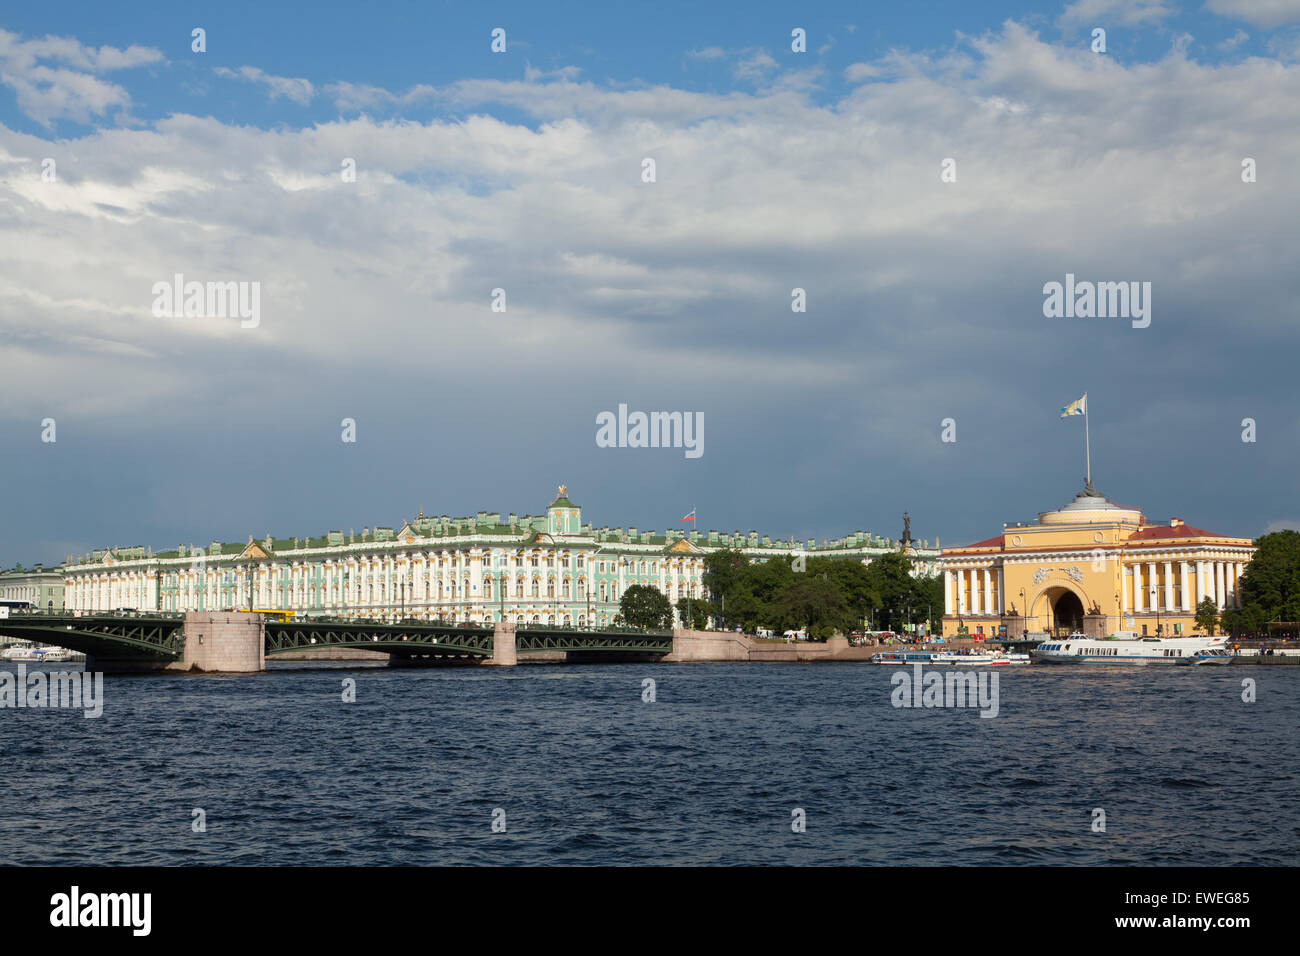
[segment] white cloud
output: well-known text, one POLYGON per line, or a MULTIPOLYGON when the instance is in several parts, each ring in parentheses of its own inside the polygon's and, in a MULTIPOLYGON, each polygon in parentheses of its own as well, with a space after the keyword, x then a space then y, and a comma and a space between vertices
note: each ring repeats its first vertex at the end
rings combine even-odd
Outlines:
POLYGON ((313 85, 308 79, 286 77, 271 75, 253 66, 243 66, 237 70, 221 67, 214 69, 217 74, 224 77, 241 79, 260 84, 266 87, 272 99, 284 98, 306 106, 316 94, 313 85))
POLYGON ((1082 26, 1109 28, 1114 25, 1135 26, 1158 22, 1173 15, 1176 11, 1172 4, 1163 0, 1078 0, 1068 5, 1057 22, 1063 27, 1082 26))
POLYGON ((1207 0, 1206 9, 1223 16, 1246 21, 1259 29, 1272 29, 1287 23, 1300 22, 1300 0, 1207 0))
POLYGON ((122 116, 130 107, 130 97, 122 86, 101 78, 97 74, 164 63, 166 58, 156 49, 135 45, 123 50, 107 46, 96 48, 84 45, 72 38, 48 36, 38 39, 24 40, 20 35, 0 29, 0 82, 14 91, 19 110, 48 128, 54 120, 68 119, 86 124, 115 110, 122 116))
POLYGON ((843 72, 845 79, 852 83, 857 83, 880 76, 884 71, 879 65, 865 63, 855 63, 846 68, 843 72))
MULTIPOLYGON (((1262 160, 1260 184, 1239 183, 1241 155, 1286 156, 1300 149, 1300 69, 1260 58, 1210 66, 1179 55, 1133 66, 1050 43, 1012 22, 959 48, 926 58, 898 52, 831 103, 790 88, 718 95, 657 86, 620 87, 571 80, 469 81, 396 93, 338 84, 324 92, 356 103, 454 106, 464 119, 354 119, 270 130, 178 114, 145 129, 97 131, 65 142, 0 128, 0 360, 0 415, 26 421, 70 406, 111 426, 147 409, 150 422, 177 420, 201 428, 206 407, 255 421, 297 401, 320 410, 372 399, 393 414, 418 407, 412 381, 466 395, 472 420, 493 403, 515 407, 504 420, 531 434, 544 428, 518 384, 576 366, 584 374, 555 380, 556 399, 605 392, 684 395, 721 418, 793 416, 800 435, 837 442, 843 427, 799 395, 868 382, 854 441, 927 460, 939 454, 915 439, 946 409, 1025 409, 1063 386, 1060 364, 1034 360, 1003 375, 1009 355, 1063 356, 1120 396, 1133 382, 1183 395, 1159 370, 1195 368, 1237 346, 1283 360, 1293 317, 1291 237, 1300 197, 1262 160), (1068 271, 1085 277, 1154 279, 1158 302, 1150 334, 1100 324, 1068 328, 1041 318, 1041 284, 1068 271), (179 272, 198 280, 260 280, 263 327, 242 331, 236 322, 152 319, 150 286, 179 272), (40 182, 39 158, 76 154, 58 184, 40 182), (869 394, 907 393, 906 407, 872 412, 869 394), (809 313, 790 313, 790 290, 807 289, 809 313), (499 104, 525 111, 530 124, 492 117, 499 104), (957 158, 958 183, 939 182, 940 160, 957 158), (641 158, 657 158, 658 182, 640 183, 641 158), (490 289, 507 289, 508 312, 490 312, 490 289), (358 181, 341 181, 341 158, 357 159, 358 181)), ((1222 399, 1211 376, 1185 407, 1134 409, 1133 448, 1187 417, 1199 435, 1222 399)), ((1113 423, 1106 442, 1129 441, 1113 423)), ((1230 392, 1257 387, 1233 377, 1230 392)))
POLYGON ((764 80, 777 66, 776 60, 764 50, 757 50, 742 57, 736 64, 733 70, 733 74, 737 80, 748 82, 756 82, 764 80))
POLYGON ((1224 51, 1232 51, 1249 39, 1249 34, 1241 29, 1236 29, 1234 35, 1217 44, 1217 48, 1224 51))

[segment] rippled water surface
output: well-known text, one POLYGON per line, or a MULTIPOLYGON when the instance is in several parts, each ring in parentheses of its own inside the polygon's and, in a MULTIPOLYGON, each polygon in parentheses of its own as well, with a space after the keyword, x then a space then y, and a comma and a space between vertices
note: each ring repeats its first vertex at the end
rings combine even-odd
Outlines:
POLYGON ((77 864, 911 864, 1300 864, 1300 820, 1294 812, 1300 754, 1300 667, 1022 667, 999 672, 1000 713, 986 720, 974 709, 894 709, 890 667, 854 664, 524 665, 513 669, 276 668, 263 675, 106 677, 104 716, 87 720, 77 711, 0 710, 5 786, 0 851, 10 863, 77 864), (342 680, 355 678, 357 702, 341 702, 342 680), (1242 679, 1257 681, 1257 701, 1242 702, 1242 679), (193 808, 206 811, 206 833, 191 831, 193 808), (806 811, 807 832, 791 832, 794 808, 806 811), (1093 808, 1106 812, 1106 833, 1092 833, 1093 808), (491 831, 494 809, 505 810, 506 833, 491 831), (646 677, 655 679, 656 702, 641 700, 646 677))

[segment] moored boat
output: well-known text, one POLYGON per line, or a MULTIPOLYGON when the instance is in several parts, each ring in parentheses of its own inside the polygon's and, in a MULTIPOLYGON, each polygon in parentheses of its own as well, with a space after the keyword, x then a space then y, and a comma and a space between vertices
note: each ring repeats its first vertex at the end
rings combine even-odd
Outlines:
POLYGON ((60 647, 41 645, 15 645, 0 651, 0 658, 8 662, 37 663, 62 663, 77 660, 84 660, 84 655, 60 647))
POLYGON ((891 651, 876 653, 871 659, 874 664, 900 664, 931 663, 936 655, 934 652, 924 651, 891 651))
POLYGON ((932 663, 937 664, 946 664, 958 666, 1004 666, 1030 663, 1029 655, 1024 653, 1008 653, 985 651, 968 653, 954 652, 943 652, 935 654, 932 663))
POLYGON ((1078 632, 1067 637, 1046 640, 1029 652, 1031 660, 1036 663, 1056 663, 1161 664, 1191 663, 1195 656, 1214 649, 1224 649, 1226 638, 1202 636, 1168 637, 1111 636, 1103 638, 1091 638, 1078 632))
POLYGON ((1225 647, 1213 647, 1195 653, 1190 656, 1177 659, 1176 664, 1197 666, 1204 665, 1225 665, 1232 662, 1234 655, 1225 647))

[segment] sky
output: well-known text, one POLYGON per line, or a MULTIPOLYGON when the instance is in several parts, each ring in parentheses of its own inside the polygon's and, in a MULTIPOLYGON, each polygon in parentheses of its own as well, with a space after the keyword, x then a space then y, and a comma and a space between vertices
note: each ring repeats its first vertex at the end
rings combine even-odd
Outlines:
POLYGON ((914 537, 956 546, 1066 503, 1084 484, 1084 421, 1059 410, 1087 392, 1093 483, 1116 502, 1222 533, 1251 536, 1300 525, 1297 393, 1300 179, 1300 0, 1080 0, 1074 3, 740 4, 169 3, 12 5, 0 15, 0 567, 56 561, 100 547, 197 544, 393 525, 417 514, 542 513, 561 482, 594 525, 664 530, 695 509, 699 528, 821 539, 863 530, 897 539, 908 510, 914 537), (1046 284, 1076 281, 1150 283, 1150 319, 1045 315, 1046 284), (597 416, 628 411, 677 411, 703 422, 701 449, 601 447, 597 416), (177 273, 188 283, 244 283, 258 312, 187 315, 158 301, 177 273))

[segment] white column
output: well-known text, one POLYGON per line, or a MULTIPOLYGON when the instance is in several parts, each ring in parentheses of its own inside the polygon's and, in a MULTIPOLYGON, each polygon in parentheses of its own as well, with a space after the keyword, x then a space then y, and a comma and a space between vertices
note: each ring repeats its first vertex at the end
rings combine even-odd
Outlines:
POLYGON ((982 613, 982 602, 978 568, 970 568, 971 608, 972 615, 978 615, 982 613))
POLYGON ((1225 576, 1225 562, 1221 561, 1215 561, 1216 600, 1217 606, 1221 611, 1225 606, 1226 597, 1225 576))
POLYGON ((996 580, 997 578, 996 591, 996 612, 1000 615, 1006 614, 1004 571, 1003 567, 999 565, 997 569, 996 580))
POLYGON ((1181 588, 1181 609, 1186 612, 1192 609, 1190 594, 1190 583, 1189 579, 1190 565, 1189 561, 1181 561, 1179 567, 1179 572, 1181 588))
POLYGON ((1121 575, 1120 604, 1121 626, 1128 607, 1128 588, 1131 576, 1129 569, 1121 563, 1120 566, 1121 575))
MULTIPOLYGON (((944 615, 953 615, 955 605, 953 598, 953 584, 954 578, 952 570, 945 568, 944 572, 945 586, 945 602, 944 615)), ((661 576, 660 590, 664 590, 661 576)))
POLYGON ((1149 579, 1148 583, 1150 604, 1149 610, 1157 610, 1158 606, 1158 580, 1157 565, 1153 560, 1148 563, 1148 573, 1149 579))
POLYGON ((1235 609, 1240 607, 1240 601, 1237 584, 1238 584, 1239 564, 1233 560, 1228 566, 1230 575, 1229 592, 1232 605, 1235 609))
POLYGON ((1165 591, 1165 607, 1170 610, 1174 609, 1174 599, 1173 566, 1172 561, 1168 560, 1164 562, 1164 569, 1165 579, 1164 583, 1165 591))
POLYGON ((984 595, 983 606, 983 612, 987 615, 994 614, 994 609, 992 599, 992 589, 991 572, 989 568, 985 568, 983 572, 984 595))
POLYGON ((966 589, 965 585, 967 572, 964 568, 958 570, 958 614, 963 615, 967 614, 966 595, 966 589))
POLYGON ((1143 583, 1142 568, 1141 564, 1134 564, 1132 568, 1133 580, 1134 608, 1135 612, 1142 612, 1145 607, 1145 588, 1143 583))

